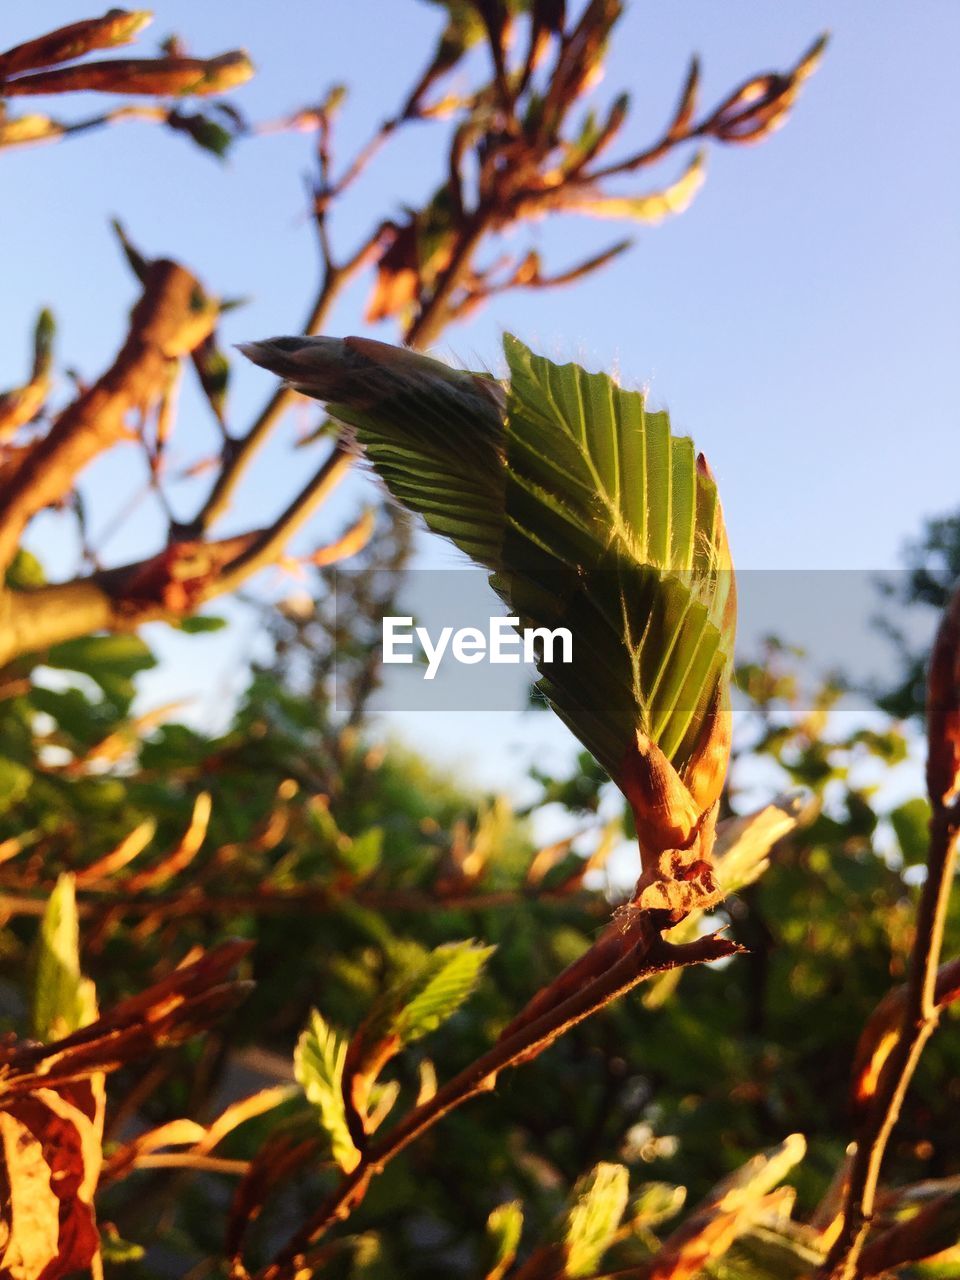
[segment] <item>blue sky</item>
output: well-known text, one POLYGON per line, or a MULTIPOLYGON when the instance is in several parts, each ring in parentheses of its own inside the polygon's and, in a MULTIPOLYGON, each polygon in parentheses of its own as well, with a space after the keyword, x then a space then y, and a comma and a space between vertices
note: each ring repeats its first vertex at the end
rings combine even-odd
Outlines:
MULTIPOLYGON (((789 65, 821 29, 833 31, 829 53, 785 129, 760 147, 711 149, 706 186, 688 213, 658 228, 639 228, 634 252, 585 284, 554 294, 509 295, 445 337, 442 349, 472 364, 497 365, 500 332, 507 327, 547 352, 619 369, 625 381, 645 385, 707 454, 719 479, 737 565, 765 569, 888 569, 925 516, 958 506, 956 368, 960 258, 955 69, 960 10, 951 0, 878 5, 872 0, 787 5, 749 0, 676 0, 672 5, 630 5, 597 97, 601 104, 625 87, 634 101, 625 144, 653 139, 672 106, 691 51, 703 58, 705 101, 715 99, 750 73, 789 65)), ((177 136, 147 126, 126 125, 52 146, 1 154, 0 242, 4 245, 0 346, 0 386, 22 376, 29 327, 40 304, 58 313, 60 364, 96 376, 116 351, 135 289, 106 225, 116 213, 148 255, 171 254, 197 270, 213 291, 253 299, 224 326, 228 341, 298 331, 316 283, 315 246, 302 195, 312 156, 308 137, 288 134, 243 142, 222 166, 177 136)), ((198 54, 245 46, 259 71, 234 100, 253 119, 276 118, 343 80, 352 90, 341 120, 339 154, 345 158, 401 97, 440 27, 438 10, 417 0, 354 0, 350 3, 161 0, 140 51, 176 30, 198 54)), ((417 126, 373 167, 334 222, 335 244, 345 254, 371 221, 430 191, 440 173, 442 126, 417 126)), ((244 624, 227 637, 191 641, 152 631, 166 666, 144 689, 145 699, 196 692, 207 715, 238 686, 240 660, 256 642, 244 624)), ((292 420, 260 461, 224 531, 268 520, 303 478, 305 454, 289 455, 292 420)), ((550 267, 560 268, 621 236, 623 225, 568 218, 542 224, 529 234, 550 267)), ((122 451, 92 468, 83 483, 98 529, 142 481, 136 456, 122 451)), ((88 14, 73 0, 50 0, 42 6, 6 7, 3 44, 88 14)), ((72 572, 70 521, 52 516, 38 520, 32 543, 56 573, 72 572)), ((194 394, 183 393, 178 452, 184 459, 215 447, 208 419, 194 394)), ((243 427, 270 386, 266 374, 237 362, 231 399, 232 421, 243 427)), ((154 550, 160 526, 145 507, 107 549, 117 562, 154 550)), ((367 493, 360 478, 351 481, 306 536, 312 544, 339 528, 367 493)), ((411 717, 400 728, 444 755, 463 741, 463 728, 411 717)), ((545 729, 501 715, 477 731, 477 741, 531 744, 545 729)), ((330 329, 339 333, 362 331, 363 288, 348 294, 330 329)), ((93 113, 104 101, 88 96, 29 103, 64 115, 93 113)), ((454 553, 424 545, 423 563, 450 566, 454 553)), ((496 767, 479 762, 483 777, 515 769, 501 751, 496 767)), ((678 156, 657 173, 665 179, 682 167, 678 156)), ((203 490, 183 492, 184 515, 203 490)), ((394 339, 388 324, 374 335, 394 339)))

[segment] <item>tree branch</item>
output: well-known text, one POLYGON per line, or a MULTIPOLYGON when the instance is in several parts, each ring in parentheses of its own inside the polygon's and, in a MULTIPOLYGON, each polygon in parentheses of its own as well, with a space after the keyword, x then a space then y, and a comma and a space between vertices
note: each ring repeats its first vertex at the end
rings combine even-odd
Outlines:
POLYGON ((934 645, 928 685, 928 724, 929 744, 927 777, 932 809, 927 875, 921 894, 899 1037, 882 1070, 873 1102, 866 1114, 858 1134, 845 1197, 841 1230, 819 1274, 832 1280, 855 1280, 872 1218, 880 1172, 889 1138, 900 1113, 903 1100, 924 1048, 938 1023, 937 979, 946 915, 960 841, 960 800, 957 795, 960 784, 960 589, 956 590, 948 607, 934 645))
POLYGON ((346 1218, 360 1204, 373 1177, 380 1173, 391 1160, 445 1116, 471 1098, 495 1088, 498 1074, 533 1058, 569 1030, 647 978, 682 965, 714 961, 737 953, 742 949, 733 942, 712 935, 678 948, 656 934, 631 949, 603 974, 535 1020, 503 1038, 440 1089, 429 1101, 414 1109, 376 1145, 369 1148, 362 1162, 318 1208, 275 1259, 259 1273, 258 1280, 286 1280, 296 1274, 302 1253, 336 1223, 346 1218))
POLYGON ((0 569, 9 566, 28 522, 42 509, 63 500, 70 493, 78 473, 97 455, 124 439, 128 432, 126 417, 133 410, 147 411, 167 391, 170 361, 188 353, 211 332, 217 318, 217 306, 206 296, 198 280, 184 268, 168 260, 156 260, 147 267, 142 295, 133 311, 128 336, 112 367, 60 414, 48 434, 32 446, 21 451, 0 492, 0 569))
POLYGON ((177 621, 209 600, 226 593, 275 560, 286 543, 333 490, 349 469, 350 458, 343 450, 335 447, 321 468, 271 526, 219 541, 175 541, 151 559, 108 570, 66 583, 0 593, 0 667, 21 653, 42 651, 62 641, 97 631, 129 631, 156 620, 177 621))

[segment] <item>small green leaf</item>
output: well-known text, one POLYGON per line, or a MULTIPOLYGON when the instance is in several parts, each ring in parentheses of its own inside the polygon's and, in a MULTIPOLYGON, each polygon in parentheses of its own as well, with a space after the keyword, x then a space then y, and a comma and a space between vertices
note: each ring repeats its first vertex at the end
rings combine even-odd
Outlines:
POLYGON ((193 615, 179 620, 178 628, 185 633, 192 634, 210 633, 222 630, 228 625, 227 620, 221 617, 209 615, 193 615))
POLYGON ((232 132, 217 122, 200 113, 187 114, 174 111, 168 116, 167 123, 170 128, 184 133, 192 139, 199 147, 220 159, 225 158, 235 138, 232 132))
POLYGON ((596 1270, 605 1252, 612 1242, 627 1205, 629 1185, 629 1174, 625 1166, 601 1162, 574 1187, 569 1208, 563 1223, 563 1241, 566 1253, 565 1275, 569 1277, 588 1276, 596 1270))
POLYGON ((94 984, 81 975, 79 955, 79 925, 73 874, 62 874, 50 896, 41 923, 38 938, 35 976, 32 1006, 32 1035, 43 1042, 59 1039, 95 1020, 97 1013, 94 984))
POLYGON ((32 375, 34 379, 46 377, 49 373, 52 364, 53 354, 53 344, 56 331, 56 324, 52 312, 45 308, 39 313, 34 336, 34 362, 32 375))
POLYGON ((0 757, 0 813, 4 813, 24 797, 30 786, 32 779, 32 773, 27 767, 7 758, 0 757))
POLYGON ((484 1280, 501 1280, 515 1259, 519 1245, 523 1226, 523 1211, 520 1201, 512 1201, 500 1205, 491 1212, 486 1222, 486 1232, 489 1251, 484 1280))
POLYGON ((109 1264, 116 1265, 139 1261, 145 1256, 145 1250, 142 1245, 123 1239, 112 1224, 106 1223, 102 1230, 100 1247, 103 1260, 109 1264))
POLYGON ((230 366, 229 361, 219 344, 217 333, 214 329, 194 351, 191 358, 201 384, 202 389, 221 427, 226 428, 226 404, 230 375, 230 366))
POLYGON ((309 1101, 317 1110, 321 1124, 329 1136, 333 1158, 346 1173, 356 1166, 359 1156, 348 1129, 342 1090, 342 1080, 348 1040, 328 1024, 317 1010, 313 1010, 307 1027, 298 1040, 294 1055, 294 1072, 309 1101))
POLYGON ((368 829, 352 839, 341 839, 337 847, 337 857, 357 878, 365 878, 372 874, 381 863, 383 847, 384 831, 382 827, 376 826, 368 829))
POLYGON ((473 992, 485 965, 495 948, 477 944, 472 939, 440 946, 434 950, 418 972, 410 976, 395 993, 406 997, 391 1022, 391 1030, 403 1044, 409 1044, 430 1033, 451 1017, 473 992))
POLYGON ((131 701, 135 692, 132 676, 155 665, 155 659, 144 641, 135 635, 116 634, 87 636, 65 641, 49 649, 43 659, 46 666, 74 671, 88 676, 96 682, 110 700, 124 707, 131 701))
POLYGON ((6 586, 16 589, 20 589, 43 586, 46 582, 46 575, 40 562, 32 552, 19 548, 6 572, 6 586))
POLYGON ((929 827, 931 812, 929 801, 924 797, 915 797, 901 805, 889 814, 889 818, 895 832, 905 865, 914 865, 925 862, 929 849, 929 827))
POLYGON ((686 1188, 667 1183, 653 1182, 641 1186, 630 1207, 629 1215, 631 1226, 635 1229, 651 1229, 672 1218, 682 1209, 686 1199, 686 1188))

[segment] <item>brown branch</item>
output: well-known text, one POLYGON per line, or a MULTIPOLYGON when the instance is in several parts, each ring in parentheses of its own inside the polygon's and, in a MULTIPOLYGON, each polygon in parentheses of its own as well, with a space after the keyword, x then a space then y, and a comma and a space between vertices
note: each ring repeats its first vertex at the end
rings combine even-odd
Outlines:
POLYGON ((738 953, 741 949, 732 941, 710 936, 677 948, 656 935, 630 950, 606 972, 537 1019, 497 1041, 495 1045, 437 1091, 429 1101, 414 1109, 366 1154, 363 1161, 320 1206, 271 1263, 259 1273, 258 1280, 284 1280, 296 1274, 300 1256, 318 1238, 353 1211, 362 1200, 371 1181, 397 1155, 449 1113, 473 1097, 495 1088, 499 1074, 538 1055, 566 1032, 649 977, 683 965, 713 961, 738 953))
POLYGON ((0 569, 9 566, 27 524, 39 511, 66 498, 73 487, 77 474, 96 456, 128 435, 127 416, 133 408, 145 410, 156 404, 167 389, 170 361, 190 352, 213 328, 218 310, 207 298, 198 280, 186 269, 168 260, 156 260, 147 269, 143 293, 132 314, 129 334, 111 369, 61 413, 46 436, 22 453, 0 492, 0 569))
POLYGON ((960 589, 956 591, 948 607, 934 645, 928 685, 928 722, 929 744, 927 776, 932 808, 927 874, 921 895, 898 1040, 882 1070, 875 1097, 860 1126, 844 1202, 842 1227, 819 1274, 832 1280, 855 1280, 870 1225, 885 1151, 909 1085, 924 1048, 938 1023, 937 980, 947 909, 960 841, 960 800, 956 797, 960 776, 960 589))
POLYGON ((347 473, 351 459, 336 447, 315 475, 271 526, 217 542, 175 541, 151 559, 60 584, 0 593, 0 667, 21 653, 42 651, 62 641, 97 631, 130 631, 152 620, 177 621, 208 601, 232 590, 278 557, 283 547, 347 473))
MULTIPOLYGON (((226 441, 222 455, 222 465, 209 495, 194 520, 177 531, 190 537, 205 533, 228 509, 237 488, 252 462, 255 455, 283 414, 295 399, 296 392, 281 384, 271 396, 244 436, 226 441)), ((352 273, 345 267, 337 269, 326 268, 319 293, 305 322, 304 333, 313 334, 323 327, 335 301, 352 273)))
POLYGON ((247 578, 276 560, 291 537, 326 499, 345 476, 352 465, 352 456, 337 444, 315 475, 271 526, 252 537, 250 543, 225 569, 221 577, 216 581, 214 594, 218 595, 232 590, 247 578))
POLYGON ((466 217, 458 234, 458 240, 448 265, 440 275, 430 295, 422 304, 418 314, 405 333, 404 340, 406 345, 415 349, 425 349, 435 342, 450 319, 452 297, 470 269, 472 257, 490 228, 492 220, 490 211, 482 205, 466 217))
MULTIPOLYGON (((567 902, 578 909, 607 916, 610 904, 600 895, 560 888, 526 892, 507 890, 436 895, 412 890, 370 890, 354 887, 339 890, 310 886, 276 892, 265 885, 256 890, 214 895, 195 885, 168 894, 149 895, 103 890, 99 886, 85 885, 77 907, 81 919, 96 919, 105 913, 162 919, 219 917, 248 913, 260 915, 315 914, 340 910, 346 900, 376 911, 422 914, 431 911, 484 911, 551 901, 567 902)), ((40 897, 10 892, 0 894, 0 920, 18 916, 42 916, 48 902, 49 888, 40 897)), ((41 887, 30 884, 31 892, 41 887)))

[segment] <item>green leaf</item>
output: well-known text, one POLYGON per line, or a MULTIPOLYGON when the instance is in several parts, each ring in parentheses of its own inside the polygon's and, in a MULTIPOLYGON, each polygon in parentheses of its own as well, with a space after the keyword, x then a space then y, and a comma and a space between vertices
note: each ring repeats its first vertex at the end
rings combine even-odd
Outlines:
POLYGON ((23 548, 19 548, 6 572, 6 585, 15 589, 21 589, 41 586, 46 583, 46 575, 40 562, 34 554, 23 548))
POLYGON ((924 797, 915 797, 896 808, 889 815, 905 864, 912 865, 925 862, 929 849, 929 827, 931 812, 929 801, 924 797))
POLYGON ((348 1040, 328 1024, 317 1010, 313 1010, 307 1027, 299 1038, 294 1055, 294 1076, 304 1089, 307 1099, 317 1110, 321 1124, 329 1136, 333 1158, 346 1173, 356 1166, 359 1156, 348 1129, 342 1090, 342 1080, 348 1040))
POLYGON ((242 347, 250 358, 286 378, 296 389, 328 403, 331 414, 352 427, 370 462, 395 496, 477 561, 494 571, 493 585, 525 627, 568 627, 573 636, 573 663, 541 663, 543 690, 565 722, 616 780, 641 729, 682 774, 707 744, 712 710, 726 705, 735 627, 735 596, 732 567, 715 483, 688 438, 672 436, 667 414, 648 412, 643 393, 625 391, 610 378, 538 357, 509 335, 505 347, 511 378, 507 400, 489 377, 449 369, 427 357, 362 340, 283 338, 242 347))
POLYGON ((227 620, 221 617, 209 615, 194 615, 180 619, 177 625, 180 630, 188 634, 194 634, 209 633, 219 631, 227 626, 227 620))
POLYGON ((29 768, 8 758, 0 757, 0 814, 4 813, 22 799, 28 791, 32 781, 32 774, 29 768))
POLYGON ((173 130, 183 132, 193 140, 199 147, 220 159, 224 159, 236 137, 229 129, 202 113, 191 113, 171 112, 167 119, 167 123, 173 130))
POLYGON ((569 1277, 588 1276, 596 1270, 620 1223, 628 1201, 629 1175, 625 1166, 601 1162, 574 1186, 571 1202, 563 1223, 563 1241, 566 1253, 565 1275, 569 1277))
POLYGON ((535 355, 510 335, 504 340, 511 378, 507 410, 507 531, 496 585, 527 626, 568 627, 573 634, 573 663, 552 663, 542 686, 556 711, 615 779, 639 727, 680 771, 692 759, 713 700, 725 690, 732 662, 735 619, 733 575, 716 487, 687 437, 673 437, 666 412, 648 412, 643 393, 626 391, 605 375, 590 375, 574 364, 560 366, 535 355))
POLYGON ((495 947, 481 945, 471 940, 442 945, 433 950, 419 970, 405 979, 392 994, 392 999, 402 996, 404 1001, 391 1019, 390 1031, 405 1045, 420 1039, 436 1029, 453 1015, 473 992, 485 966, 495 947))
POLYGON ((384 832, 383 827, 371 827, 354 838, 342 837, 337 847, 338 857, 356 877, 363 879, 371 875, 381 863, 383 850, 384 832))
POLYGON ((31 1020, 33 1037, 45 1042, 59 1039, 96 1020, 97 1014, 94 984, 81 976, 79 956, 79 926, 73 874, 63 874, 59 878, 45 908, 38 937, 31 1020))
POLYGON ((132 676, 155 665, 155 660, 145 642, 137 636, 118 634, 86 636, 62 642, 48 650, 43 660, 46 666, 74 671, 88 676, 96 682, 110 700, 123 707, 131 701, 135 692, 132 676))
POLYGON ((607 195, 589 188, 572 188, 557 193, 554 205, 564 210, 604 218, 625 219, 655 226, 669 216, 680 214, 687 209, 705 182, 705 152, 696 153, 689 165, 677 180, 666 188, 638 196, 621 196, 607 195))
POLYGON ((144 1256, 146 1251, 143 1246, 137 1243, 128 1241, 120 1236, 113 1224, 107 1222, 102 1229, 100 1247, 103 1260, 110 1265, 120 1265, 126 1263, 140 1261, 144 1256))
POLYGON ((649 1230, 674 1217, 682 1209, 686 1199, 686 1188, 667 1183, 653 1182, 641 1186, 631 1205, 629 1214, 631 1225, 634 1229, 649 1230))
POLYGON ((523 1226, 523 1211, 520 1201, 512 1201, 500 1205, 491 1212, 487 1219, 486 1232, 489 1251, 484 1280, 501 1280, 515 1259, 519 1245, 523 1226))
POLYGON ((191 358, 203 391, 219 424, 226 430, 226 404, 230 375, 230 364, 218 341, 218 333, 214 330, 193 350, 191 358))
POLYGON ((56 323, 52 312, 48 309, 44 308, 39 314, 34 333, 34 362, 32 374, 34 379, 46 377, 49 373, 53 358, 53 345, 56 332, 56 323))

